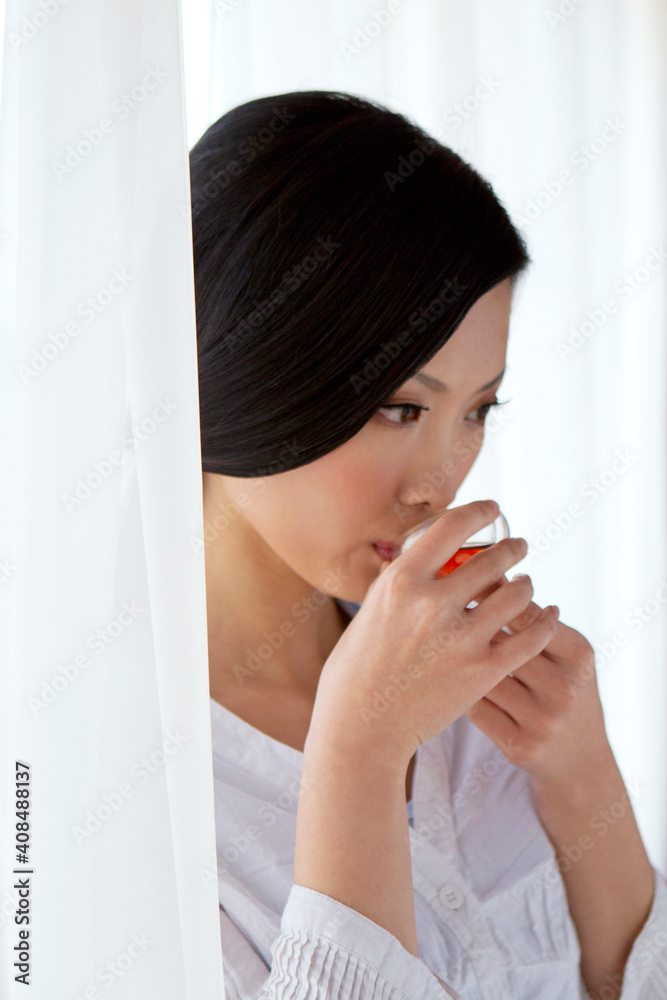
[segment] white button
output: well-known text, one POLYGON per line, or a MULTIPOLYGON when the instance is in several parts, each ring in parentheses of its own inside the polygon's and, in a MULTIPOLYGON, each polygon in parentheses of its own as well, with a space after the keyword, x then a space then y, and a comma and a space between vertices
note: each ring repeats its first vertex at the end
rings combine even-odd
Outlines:
POLYGON ((465 902, 465 897, 462 891, 456 885, 446 885, 440 890, 439 895, 440 902, 447 908, 451 910, 458 909, 465 902))

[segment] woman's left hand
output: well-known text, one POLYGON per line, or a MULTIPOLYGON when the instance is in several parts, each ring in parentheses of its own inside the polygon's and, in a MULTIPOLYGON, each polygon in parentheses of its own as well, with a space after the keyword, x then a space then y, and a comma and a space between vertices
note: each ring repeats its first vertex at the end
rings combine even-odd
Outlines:
MULTIPOLYGON (((464 713, 490 739, 499 746, 510 762, 530 773, 534 784, 550 787, 591 782, 601 767, 611 764, 613 756, 606 734, 602 707, 598 691, 593 648, 581 633, 559 621, 555 635, 539 654, 506 677, 464 713)), ((528 625, 542 608, 531 601, 525 611, 506 625, 513 634, 528 625)), ((501 630, 493 640, 500 643, 511 637, 501 630)), ((504 576, 499 585, 509 582, 504 576)))

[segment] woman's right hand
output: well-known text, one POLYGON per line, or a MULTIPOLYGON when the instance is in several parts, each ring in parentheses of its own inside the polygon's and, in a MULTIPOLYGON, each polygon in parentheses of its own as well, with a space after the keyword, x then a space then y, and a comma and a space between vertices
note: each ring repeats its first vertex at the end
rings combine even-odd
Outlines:
POLYGON ((493 639, 508 622, 526 610, 534 593, 529 576, 498 584, 506 571, 525 556, 525 541, 514 538, 504 539, 473 556, 449 575, 438 579, 437 572, 473 533, 497 518, 498 506, 494 501, 477 501, 447 510, 416 542, 383 570, 370 587, 362 605, 335 646, 321 672, 307 743, 313 733, 380 762, 406 766, 417 747, 447 727, 509 674, 538 654, 549 642, 557 629, 557 617, 543 610, 528 627, 501 642, 493 639), (473 601, 479 601, 475 608, 466 608, 473 601))

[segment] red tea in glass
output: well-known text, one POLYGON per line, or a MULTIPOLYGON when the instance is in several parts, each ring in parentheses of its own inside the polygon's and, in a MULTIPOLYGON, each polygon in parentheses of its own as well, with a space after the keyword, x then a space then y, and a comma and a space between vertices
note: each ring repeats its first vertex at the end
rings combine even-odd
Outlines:
MULTIPOLYGON (((498 517, 492 523, 481 528, 470 537, 438 571, 437 577, 441 578, 447 575, 464 563, 475 554, 484 550, 503 538, 510 537, 509 525, 503 514, 499 513, 498 517)), ((414 543, 445 511, 440 511, 425 521, 406 536, 400 551, 402 553, 414 543)))

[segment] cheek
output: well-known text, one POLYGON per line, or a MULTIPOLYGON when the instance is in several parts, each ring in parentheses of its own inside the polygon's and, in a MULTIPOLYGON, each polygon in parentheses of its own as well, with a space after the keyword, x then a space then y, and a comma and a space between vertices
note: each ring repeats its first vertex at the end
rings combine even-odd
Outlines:
POLYGON ((321 509, 328 511, 330 516, 350 538, 366 538, 369 526, 386 520, 387 507, 395 490, 395 471, 389 461, 382 461, 381 457, 368 451, 355 455, 350 448, 345 456, 333 452, 319 459, 318 482, 321 509))
MULTIPOLYGON (((377 523, 387 502, 380 477, 367 458, 338 454, 334 451, 305 466, 266 478, 264 488, 253 492, 253 500, 240 512, 271 549, 300 576, 313 586, 331 593, 340 590, 329 582, 333 572, 342 580, 356 581, 360 573, 365 577, 374 566, 371 553, 366 551, 370 523, 377 523)), ((251 492, 239 481, 231 484, 227 492, 233 502, 239 503, 241 492, 251 492)), ((364 586, 372 582, 370 576, 364 586)))
POLYGON ((326 511, 342 526, 351 539, 368 537, 369 526, 386 522, 388 507, 399 486, 405 459, 405 444, 400 433, 379 429, 372 418, 358 433, 342 445, 308 465, 293 471, 301 475, 304 494, 316 495, 319 508, 326 511))
POLYGON ((484 439, 484 428, 474 428, 473 430, 464 434, 457 442, 454 448, 454 460, 457 466, 458 474, 465 476, 473 465, 482 446, 484 439))

